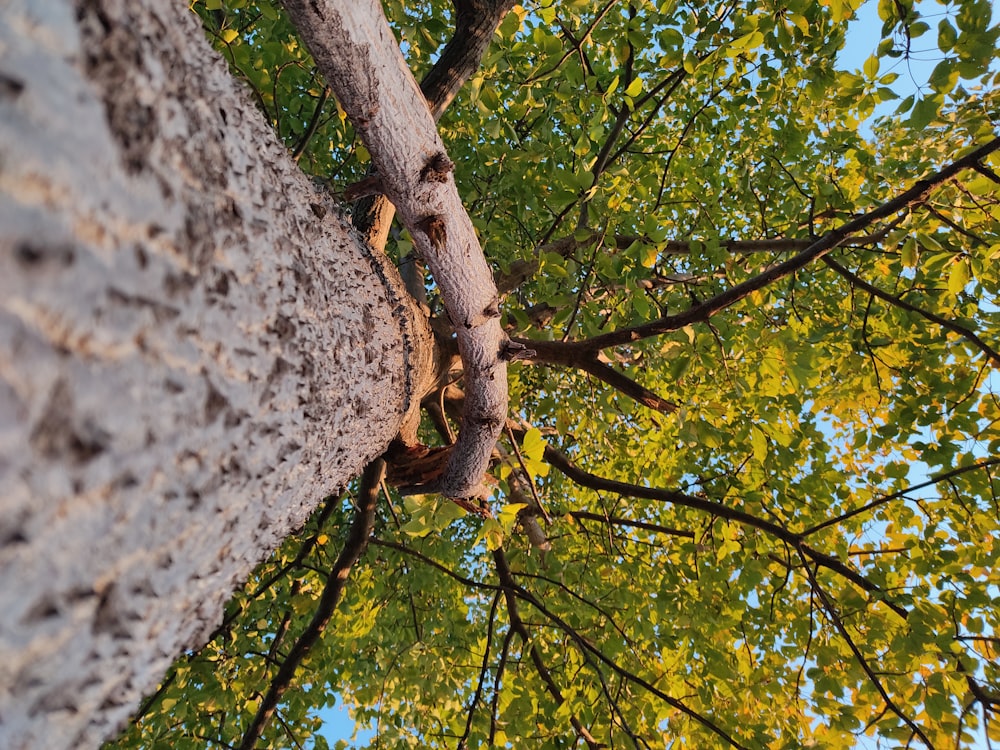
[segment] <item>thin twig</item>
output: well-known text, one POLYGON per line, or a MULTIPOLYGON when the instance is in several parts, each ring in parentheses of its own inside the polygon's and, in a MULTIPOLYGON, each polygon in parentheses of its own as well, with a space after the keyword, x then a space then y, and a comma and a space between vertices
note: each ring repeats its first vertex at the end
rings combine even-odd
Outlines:
POLYGON ((815 562, 837 573, 869 593, 878 596, 891 609, 904 619, 909 615, 906 609, 888 600, 885 593, 879 587, 838 559, 805 544, 803 534, 792 531, 777 523, 763 519, 746 512, 706 498, 693 496, 682 492, 627 483, 598 476, 575 466, 564 454, 548 445, 544 453, 546 460, 562 473, 577 484, 594 490, 613 492, 620 495, 660 501, 705 512, 713 516, 736 522, 764 532, 786 543, 801 549, 815 562))
POLYGON ((531 475, 528 471, 524 460, 519 448, 513 431, 509 424, 506 427, 511 444, 516 457, 521 469, 528 481, 523 482, 529 486, 534 502, 539 512, 547 524, 551 525, 552 519, 543 505, 534 483, 531 479, 531 475))
POLYGON ((853 285, 858 287, 893 306, 912 312, 964 338, 985 354, 995 365, 1000 365, 1000 354, 979 337, 975 332, 953 321, 947 319, 934 313, 920 308, 880 289, 827 256, 821 259, 825 264, 853 285))
POLYGON ((476 689, 469 707, 464 732, 457 745, 457 750, 465 750, 467 746, 467 741, 470 735, 474 716, 482 694, 483 685, 488 669, 492 643, 495 617, 497 610, 501 592, 497 590, 494 595, 490 608, 487 626, 487 639, 484 650, 483 658, 476 689))
POLYGON ((313 115, 306 129, 291 154, 294 161, 298 162, 305 148, 317 129, 323 109, 330 93, 330 89, 327 85, 323 89, 318 99, 313 115))
MULTIPOLYGON (((916 203, 923 202, 930 191, 966 169, 973 168, 994 151, 1000 150, 1000 136, 977 148, 934 173, 915 182, 911 187, 868 212, 826 233, 814 241, 802 252, 723 292, 678 314, 667 316, 652 322, 622 329, 588 339, 562 343, 567 347, 573 347, 583 352, 592 352, 633 342, 707 321, 714 315, 775 282, 800 270, 812 262, 821 258, 876 222, 886 219, 916 203)), ((537 349, 550 342, 529 341, 525 344, 537 349)))
POLYGON ((972 464, 954 469, 932 476, 927 480, 917 484, 911 485, 904 489, 885 495, 862 506, 815 525, 801 532, 799 536, 806 538, 825 528, 838 524, 854 516, 865 513, 894 500, 905 497, 909 493, 922 489, 971 471, 987 468, 991 466, 1000 464, 1000 457, 992 457, 972 464))
MULTIPOLYGON (((516 632, 528 649, 528 654, 539 676, 557 705, 562 705, 565 701, 565 697, 546 666, 536 645, 532 640, 530 632, 519 614, 516 592, 521 589, 514 580, 502 548, 498 548, 493 554, 496 569, 504 592, 511 629, 516 632)), ((590 733, 577 716, 570 712, 570 722, 581 739, 593 750, 603 747, 590 733)))
POLYGON ((883 686, 854 641, 838 613, 834 604, 824 589, 819 584, 803 551, 798 549, 803 562, 805 571, 812 588, 818 596, 824 609, 838 631, 854 655, 858 663, 880 695, 888 708, 914 732, 929 749, 933 750, 933 745, 922 729, 898 707, 883 686))
POLYGON ((581 651, 589 652, 619 675, 631 682, 643 688, 658 698, 708 729, 731 745, 739 750, 748 750, 740 743, 715 722, 695 711, 678 699, 667 694, 640 676, 624 668, 593 645, 564 620, 550 610, 539 600, 521 586, 515 584, 514 594, 526 601, 573 639, 581 651))

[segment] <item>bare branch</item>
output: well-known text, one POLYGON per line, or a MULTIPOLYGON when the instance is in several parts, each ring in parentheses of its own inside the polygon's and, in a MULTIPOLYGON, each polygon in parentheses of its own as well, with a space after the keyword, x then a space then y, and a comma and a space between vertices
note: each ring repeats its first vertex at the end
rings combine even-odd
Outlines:
MULTIPOLYGON (((439 57, 420 85, 435 122, 439 119, 463 85, 478 68, 500 22, 513 5, 515 0, 455 0, 455 31, 439 57)), ((353 222, 373 247, 379 250, 384 249, 395 212, 394 207, 384 195, 376 194, 360 200, 354 207, 353 222)))
POLYGON ((983 164, 977 163, 973 168, 978 172, 992 181, 1000 185, 1000 176, 990 168, 983 164))
MULTIPOLYGON (((565 61, 572 55, 574 51, 579 51, 580 44, 570 37, 573 48, 566 52, 552 67, 533 75, 527 79, 526 84, 543 79, 558 70, 565 61)), ((587 39, 596 27, 619 0, 609 0, 595 15, 593 19, 583 33, 579 35, 581 39, 587 39)), ((566 36, 570 36, 567 32, 566 36)))
POLYGON ((576 520, 594 520, 608 525, 640 529, 658 534, 694 539, 696 535, 692 531, 667 527, 661 525, 619 517, 606 515, 585 511, 572 511, 568 514, 576 520))
POLYGON ((418 551, 397 542, 377 538, 373 538, 370 543, 374 546, 395 550, 401 553, 414 558, 436 569, 460 583, 471 588, 492 591, 498 591, 502 587, 478 581, 465 577, 418 551))
MULTIPOLYGON (((710 241, 715 242, 728 253, 736 255, 747 255, 757 253, 774 253, 802 252, 813 244, 814 239, 781 237, 760 239, 668 240, 659 243, 644 235, 614 234, 613 239, 615 249, 623 250, 638 242, 656 246, 659 255, 689 255, 700 246, 710 241)), ((536 248, 533 259, 513 261, 507 274, 496 273, 495 281, 501 296, 508 294, 539 272, 540 266, 539 256, 543 253, 555 253, 567 258, 574 251, 595 241, 602 233, 595 231, 579 239, 572 235, 555 240, 536 248)), ((884 240, 892 224, 876 232, 851 238, 842 246, 861 247, 875 245, 884 240)))
POLYGON ((307 127, 292 152, 292 159, 298 162, 309 141, 315 133, 322 113, 330 92, 329 87, 324 87, 318 98, 313 115, 307 127))

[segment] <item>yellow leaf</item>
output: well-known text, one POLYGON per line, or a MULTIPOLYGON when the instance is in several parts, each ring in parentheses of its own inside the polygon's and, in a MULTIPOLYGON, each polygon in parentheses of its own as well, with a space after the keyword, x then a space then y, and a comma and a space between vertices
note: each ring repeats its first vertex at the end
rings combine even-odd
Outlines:
POLYGON ((541 462, 546 445, 546 441, 542 437, 540 431, 536 428, 531 428, 526 432, 522 442, 521 450, 525 458, 533 462, 541 462))
POLYGON ((956 295, 962 291, 970 279, 970 270, 967 260, 963 259, 954 263, 951 268, 948 281, 948 289, 951 294, 956 295))

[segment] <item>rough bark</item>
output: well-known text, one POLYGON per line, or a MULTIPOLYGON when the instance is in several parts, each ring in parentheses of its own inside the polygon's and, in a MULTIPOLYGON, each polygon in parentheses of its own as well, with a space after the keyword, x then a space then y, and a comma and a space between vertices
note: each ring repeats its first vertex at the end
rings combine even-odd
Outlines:
POLYGON ((425 98, 403 59, 378 0, 285 0, 285 7, 339 101, 371 153, 380 189, 395 206, 400 218, 413 237, 416 248, 431 271, 457 335, 467 396, 458 438, 451 451, 445 472, 440 481, 422 487, 422 492, 439 492, 453 498, 468 498, 482 494, 482 478, 507 415, 507 362, 521 347, 513 346, 501 327, 496 286, 471 221, 459 197, 448 158, 425 98))
POLYGON ((8 0, 0 27, 0 606, 0 748, 91 748, 115 732, 178 654, 201 643, 220 617, 233 588, 326 495, 351 479, 389 444, 431 370, 429 331, 405 293, 397 273, 353 235, 333 206, 302 176, 205 40, 185 3, 133 0, 8 0))
MULTIPOLYGON (((499 24, 515 3, 515 0, 454 0, 455 14, 455 28, 451 38, 421 83, 421 89, 435 122, 439 119, 469 78, 477 71, 499 24)), ((357 201, 353 211, 354 223, 365 235, 372 246, 381 249, 385 247, 395 210, 385 197, 379 194, 357 201)))

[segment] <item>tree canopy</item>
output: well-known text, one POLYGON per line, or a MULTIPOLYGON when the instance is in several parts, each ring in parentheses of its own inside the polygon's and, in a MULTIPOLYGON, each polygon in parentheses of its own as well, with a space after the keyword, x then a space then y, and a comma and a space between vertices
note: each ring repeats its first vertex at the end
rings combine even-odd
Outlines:
MULTIPOLYGON (((317 712, 340 696, 374 735, 368 747, 968 747, 979 734, 1000 741, 1000 588, 1000 330, 999 29, 986 0, 942 3, 878 0, 882 40, 857 70, 838 63, 855 0, 703 3, 683 0, 544 0, 516 6, 502 0, 386 0, 384 11, 414 76, 427 82, 454 69, 444 45, 480 22, 496 30, 479 66, 437 121, 460 193, 495 274, 506 333, 523 346, 509 372, 511 414, 493 456, 490 498, 483 507, 395 489, 408 483, 398 462, 335 495, 246 582, 208 645, 177 662, 115 747, 328 747, 317 712), (918 59, 935 61, 929 77, 905 100, 896 93, 918 59)), ((370 157, 280 5, 251 0, 194 0, 206 30, 304 170, 349 200, 364 183, 370 157)), ((425 400, 420 437, 429 454, 453 441, 464 391, 461 371, 454 367, 425 400)), ((444 350, 452 336, 433 277, 417 285, 444 350)), ((421 266, 408 231, 393 229, 385 251, 403 268, 421 266)))

